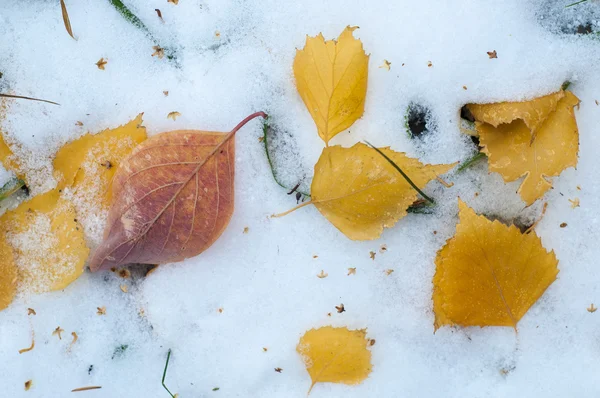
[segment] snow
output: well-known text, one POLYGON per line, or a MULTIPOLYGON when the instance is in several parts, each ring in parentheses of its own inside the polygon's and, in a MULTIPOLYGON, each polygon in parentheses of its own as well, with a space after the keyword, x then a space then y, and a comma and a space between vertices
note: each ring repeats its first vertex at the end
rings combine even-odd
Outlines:
MULTIPOLYGON (((302 48, 306 34, 335 38, 347 24, 361 26, 355 33, 371 56, 365 116, 330 143, 348 146, 365 139, 436 164, 468 159, 475 149, 470 139, 459 131, 459 108, 466 103, 524 99, 550 93, 567 80, 582 103, 576 112, 581 142, 579 166, 554 179, 554 189, 547 194, 548 210, 536 229, 547 249, 554 249, 559 259, 559 277, 519 323, 518 334, 509 328, 441 328, 434 336, 431 294, 435 253, 453 233, 457 217, 457 195, 479 212, 530 223, 540 216, 542 202, 527 209, 515 192, 519 182, 504 184, 498 174, 488 174, 485 161, 462 173, 444 177, 456 185, 448 189, 434 182, 425 189, 439 204, 433 215, 410 214, 376 241, 350 242, 311 206, 279 219, 267 217, 295 206, 296 199, 273 181, 261 142, 262 130, 259 121, 251 122, 237 134, 236 210, 226 231, 211 248, 199 256, 177 264, 162 266, 144 279, 140 270, 125 280, 111 273, 85 274, 62 292, 21 296, 0 315, 0 384, 5 397, 64 397, 74 388, 99 384, 103 389, 79 393, 92 397, 168 397, 160 382, 168 348, 173 351, 166 384, 181 397, 305 397, 311 381, 295 348, 305 330, 325 325, 368 328, 368 338, 374 338, 372 375, 361 385, 317 384, 310 397, 413 397, 598 396, 600 312, 585 311, 592 302, 600 303, 600 277, 597 271, 599 228, 600 184, 596 183, 600 86, 600 41, 589 36, 570 34, 582 23, 598 30, 600 10, 593 1, 566 9, 566 2, 535 0, 435 2, 346 0, 287 2, 268 0, 181 0, 177 6, 162 0, 124 0, 163 46, 176 49, 177 61, 152 57, 154 42, 125 20, 105 1, 66 1, 76 41, 67 36, 57 1, 0 2, 0 88, 14 93, 57 101, 60 106, 28 101, 11 101, 2 128, 9 140, 19 141, 33 195, 53 187, 51 157, 64 143, 85 134, 119 126, 142 112, 150 135, 174 129, 229 130, 250 113, 264 109, 282 135, 275 159, 283 182, 291 184, 305 176, 305 188, 324 144, 295 89, 291 68, 296 48, 302 48), (431 111, 437 129, 419 141, 409 138, 404 129, 404 113, 410 103, 425 104, 431 111), (32 329, 35 334, 35 349, 21 355, 18 350, 30 346, 32 329), (58 325, 65 330, 61 340, 51 334, 58 325), (108 60, 104 72, 94 65, 102 57, 108 60), (580 198, 581 207, 572 210, 568 199, 580 198), (182 114, 175 122, 165 116, 174 110, 182 114), (34 386, 26 393, 22 385, 31 378, 34 386), (334 307, 342 302, 347 310, 339 315, 334 307), (486 52, 495 50, 499 58, 490 60, 486 52), (391 71, 377 67, 390 60, 391 71), (74 330, 79 340, 69 348, 74 330), (347 275, 349 267, 356 267, 356 275, 347 275), (316 277, 323 269, 328 278, 316 277), (160 8, 164 23, 155 14, 160 8), (96 314, 105 305, 106 315, 96 314)), ((0 185, 11 175, 1 170, 0 185)))

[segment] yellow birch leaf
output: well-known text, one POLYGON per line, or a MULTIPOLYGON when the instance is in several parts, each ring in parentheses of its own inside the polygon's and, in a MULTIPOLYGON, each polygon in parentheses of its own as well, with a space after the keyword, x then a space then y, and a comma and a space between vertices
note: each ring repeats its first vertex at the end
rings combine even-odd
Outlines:
POLYGON ((332 40, 325 41, 321 33, 315 37, 307 37, 305 46, 303 50, 297 50, 293 66, 294 74, 298 91, 317 126, 319 135, 327 144, 329 140, 349 127, 363 115, 367 86, 369 56, 365 54, 361 41, 353 37, 353 32, 357 27, 347 26, 336 41, 332 40))
POLYGON ((486 123, 498 128, 499 124, 506 124, 518 119, 522 119, 533 135, 553 111, 555 111, 560 100, 565 97, 565 91, 560 91, 555 93, 533 99, 528 101, 518 102, 506 102, 486 104, 468 104, 467 107, 477 121, 486 123))
MULTIPOLYGON (((17 267, 14 260, 12 249, 6 241, 4 231, 0 230, 0 311, 6 308, 13 300, 16 294, 17 286, 17 267)), ((2 224, 0 222, 0 228, 2 228, 2 224)))
POLYGON ((342 383, 352 385, 359 384, 367 378, 371 371, 371 353, 367 348, 369 341, 366 337, 366 329, 356 330, 349 330, 345 327, 336 328, 329 326, 313 329, 306 332, 301 338, 297 347, 297 351, 302 357, 312 381, 309 391, 310 392, 316 383, 328 382, 335 383, 342 383))
POLYGON ((87 134, 78 139, 63 146, 58 152, 54 160, 55 177, 59 181, 58 188, 73 187, 80 198, 90 203, 102 203, 104 208, 109 208, 113 189, 109 189, 115 172, 123 159, 129 155, 135 146, 147 139, 146 130, 142 125, 142 113, 134 119, 125 125, 112 129, 108 129, 96 134, 87 134))
MULTIPOLYGON (((353 240, 370 240, 378 238, 385 228, 389 228, 407 214, 407 209, 417 198, 417 192, 390 163, 373 149, 359 142, 350 148, 338 146, 325 147, 315 167, 315 173, 311 187, 311 203, 337 228, 349 238, 353 240)), ((380 149, 405 172, 417 187, 423 188, 428 182, 451 169, 455 165, 425 165, 416 160, 386 147, 380 149)))
POLYGON ((86 245, 83 233, 83 229, 77 221, 75 210, 71 202, 60 197, 60 190, 56 189, 35 197, 28 201, 22 203, 15 209, 7 212, 0 217, 0 224, 2 232, 13 249, 14 259, 18 267, 19 285, 23 285, 30 290, 40 292, 63 289, 80 276, 83 272, 85 262, 89 254, 89 250, 86 245))
POLYGON ((533 232, 524 235, 515 225, 507 226, 497 221, 491 221, 483 216, 479 216, 463 202, 459 199, 459 220, 454 237, 448 240, 443 248, 439 250, 436 259, 436 272, 433 279, 433 305, 435 316, 435 330, 445 325, 472 326, 510 326, 516 329, 517 323, 553 282, 558 274, 558 261, 553 251, 548 252, 543 248, 540 238, 533 232))
POLYGON ((517 191, 528 206, 543 195, 553 185, 546 178, 553 176, 557 176, 566 168, 576 166, 578 159, 579 135, 573 107, 579 103, 578 97, 567 91, 564 96, 558 103, 555 110, 549 114, 536 132, 535 139, 531 141, 532 134, 530 130, 522 119, 518 119, 506 124, 500 124, 498 128, 486 123, 477 122, 476 127, 479 133, 482 151, 488 155, 490 170, 500 173, 506 182, 514 181, 524 176, 524 180, 517 191))

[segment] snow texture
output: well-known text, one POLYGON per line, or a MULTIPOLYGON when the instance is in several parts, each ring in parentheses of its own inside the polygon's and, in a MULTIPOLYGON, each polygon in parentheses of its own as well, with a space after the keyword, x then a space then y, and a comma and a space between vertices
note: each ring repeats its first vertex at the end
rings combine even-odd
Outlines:
MULTIPOLYGON (((600 305, 600 275, 596 267, 600 252, 600 188, 597 163, 600 86, 600 41, 597 34, 574 34, 579 28, 598 31, 600 11, 595 1, 565 9, 567 2, 546 0, 370 1, 180 0, 178 6, 163 0, 122 0, 149 28, 157 42, 124 19, 106 0, 66 1, 76 41, 65 32, 58 0, 0 1, 0 79, 2 91, 56 101, 61 106, 11 99, 2 128, 10 142, 19 142, 33 194, 53 188, 51 157, 65 143, 88 132, 119 126, 142 112, 150 135, 178 128, 228 131, 252 111, 265 110, 285 137, 276 146, 278 171, 285 185, 305 179, 306 189, 323 144, 295 88, 292 71, 295 48, 303 47, 306 34, 336 38, 347 24, 361 26, 355 33, 371 56, 365 116, 330 143, 348 146, 365 139, 432 163, 465 161, 477 150, 473 142, 459 130, 459 110, 465 103, 525 99, 553 92, 567 80, 582 103, 576 113, 581 136, 580 163, 554 180, 554 188, 545 197, 548 212, 536 229, 546 248, 555 250, 559 261, 559 278, 520 321, 517 334, 510 328, 443 328, 433 335, 432 280, 436 252, 455 231, 458 195, 478 212, 528 224, 540 216, 541 201, 527 209, 516 193, 518 182, 506 184, 482 162, 462 173, 451 173, 444 178, 455 185, 447 190, 435 181, 424 188, 439 204, 432 214, 410 214, 376 241, 354 243, 343 236, 311 206, 274 220, 267 216, 293 207, 297 200, 274 182, 263 150, 261 122, 253 121, 237 134, 236 208, 228 229, 207 252, 181 263, 162 266, 147 277, 134 270, 127 280, 112 273, 85 274, 62 292, 21 296, 0 315, 0 391, 6 397, 64 397, 74 388, 99 384, 103 389, 81 393, 89 397, 168 397, 160 382, 168 348, 173 350, 166 384, 181 397, 305 397, 311 380, 294 348, 307 329, 327 325, 368 328, 368 338, 374 338, 372 374, 361 385, 317 384, 310 397, 599 397, 600 314, 585 311, 592 301, 600 305), (403 126, 406 107, 415 102, 430 108, 436 128, 418 140, 410 139, 403 126), (175 50, 176 60, 151 56, 156 45, 175 50), (30 345, 33 330, 36 344, 34 350, 21 354, 17 351, 30 345), (51 333, 58 326, 65 330, 61 341, 51 333), (579 198, 582 206, 572 210, 569 199, 579 198), (103 71, 94 64, 102 57, 108 61, 103 71), (175 122, 166 116, 172 110, 182 114, 175 122), (347 312, 338 314, 334 306, 344 303, 347 312), (31 378, 34 386, 25 393, 24 383, 31 378), (495 50, 499 58, 491 60, 485 52, 495 50), (387 58, 392 69, 378 68, 387 58), (73 330, 80 338, 71 347, 73 330), (356 275, 347 275, 349 267, 356 267, 356 275), (324 269, 328 278, 316 277, 324 269), (96 314, 105 305, 106 315, 96 314)), ((11 175, 1 171, 0 184, 11 175)))

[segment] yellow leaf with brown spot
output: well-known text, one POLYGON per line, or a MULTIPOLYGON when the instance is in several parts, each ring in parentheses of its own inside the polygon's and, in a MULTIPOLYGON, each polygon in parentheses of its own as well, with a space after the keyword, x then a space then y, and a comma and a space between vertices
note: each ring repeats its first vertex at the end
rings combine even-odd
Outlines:
POLYGON ((361 41, 353 37, 353 31, 358 28, 347 26, 336 41, 332 40, 325 41, 321 33, 315 37, 307 37, 304 49, 297 50, 293 66, 294 74, 298 91, 317 126, 319 135, 326 143, 337 134, 347 129, 363 115, 367 86, 369 56, 365 54, 361 41))
MULTIPOLYGON (((339 146, 325 147, 317 163, 311 187, 312 201, 304 204, 312 203, 331 223, 349 238, 353 240, 370 240, 378 238, 385 228, 389 228, 407 214, 407 209, 417 198, 417 192, 395 168, 383 157, 373 149, 360 142, 349 148, 339 146)), ((449 171, 455 165, 426 165, 401 153, 392 150, 386 147, 380 150, 398 165, 418 187, 423 188, 428 182, 449 171)))
POLYGON ((359 384, 367 378, 371 372, 371 353, 367 348, 369 341, 366 337, 366 329, 356 330, 349 330, 345 327, 336 328, 328 326, 317 329, 312 329, 306 332, 301 338, 297 347, 297 351, 302 357, 312 382, 309 390, 309 394, 316 383, 328 382, 333 383, 342 383, 350 385, 359 384))
POLYGON ((40 292, 63 289, 76 279, 83 273, 84 265, 89 253, 84 237, 82 228, 76 220, 75 208, 70 201, 60 197, 59 190, 55 189, 20 204, 16 209, 6 212, 0 219, 0 224, 8 242, 12 247, 15 261, 18 267, 18 283, 29 290, 40 292))
POLYGON ((436 270, 433 280, 433 305, 435 316, 435 330, 445 325, 472 326, 510 326, 516 328, 518 322, 554 281, 558 273, 558 261, 553 251, 549 252, 544 249, 540 239, 534 232, 523 234, 515 225, 507 226, 497 221, 491 221, 483 216, 479 216, 463 202, 459 199, 459 220, 454 237, 448 240, 444 247, 438 251, 435 262, 436 270))
POLYGON ((500 124, 496 127, 487 123, 477 122, 476 127, 483 147, 482 151, 489 156, 489 170, 500 173, 506 182, 514 181, 524 176, 525 178, 517 191, 528 206, 543 195, 552 185, 547 178, 553 176, 557 176, 566 168, 576 166, 578 159, 579 137, 578 130, 573 108, 580 102, 575 95, 567 91, 557 104, 555 110, 549 113, 534 135, 524 119, 517 119, 509 123, 500 124))
POLYGON ((539 128, 552 112, 556 110, 558 103, 565 95, 565 91, 560 91, 555 93, 530 100, 521 102, 505 102, 486 104, 468 104, 467 107, 477 121, 487 123, 497 128, 501 124, 505 124, 521 118, 525 124, 533 133, 539 128))
POLYGON ((108 208, 112 197, 111 183, 117 168, 136 146, 147 138, 141 114, 130 122, 114 129, 108 129, 96 134, 87 134, 78 139, 67 144, 58 151, 54 160, 55 178, 59 181, 58 188, 73 187, 77 198, 91 204, 101 204, 104 209, 108 208))
MULTIPOLYGON (((0 232, 0 311, 8 307, 15 297, 17 289, 17 267, 13 256, 12 249, 6 241, 5 235, 1 229, 0 232)), ((0 222, 0 228, 3 228, 3 223, 0 222)))

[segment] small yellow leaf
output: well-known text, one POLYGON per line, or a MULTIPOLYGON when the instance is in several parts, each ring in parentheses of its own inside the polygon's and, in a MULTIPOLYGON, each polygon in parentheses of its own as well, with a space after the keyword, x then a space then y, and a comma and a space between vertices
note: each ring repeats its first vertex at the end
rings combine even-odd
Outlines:
POLYGON ((7 212, 0 219, 0 223, 3 227, 8 243, 12 246, 16 264, 19 269, 19 284, 37 292, 42 292, 54 290, 62 290, 82 274, 85 262, 89 253, 83 234, 83 229, 76 220, 75 210, 71 202, 60 197, 59 189, 55 189, 24 202, 15 209, 7 212))
POLYGON ((325 41, 321 33, 315 37, 307 37, 305 46, 303 50, 297 50, 293 66, 294 74, 298 91, 317 126, 319 135, 326 143, 337 134, 347 129, 363 115, 367 87, 368 67, 369 56, 365 54, 361 41, 353 38, 353 32, 357 27, 347 26, 336 41, 332 40, 325 41))
POLYGON ((543 247, 540 238, 533 232, 524 235, 513 224, 509 227, 497 221, 491 221, 483 216, 479 216, 463 202, 459 199, 459 215, 460 221, 456 228, 456 233, 436 255, 436 272, 433 279, 433 306, 435 314, 435 330, 445 325, 474 326, 510 326, 516 328, 517 323, 553 282, 558 274, 558 261, 553 251, 548 253, 543 247))
MULTIPOLYGON (((407 209, 417 198, 417 192, 389 162, 374 150, 359 142, 350 148, 344 148, 340 146, 326 147, 315 166, 315 173, 311 188, 312 202, 319 211, 337 228, 349 238, 353 240, 370 240, 378 238, 385 228, 392 227, 396 222, 407 214, 407 209)), ((425 165, 400 153, 387 148, 380 149, 401 168, 418 187, 422 188, 430 181, 450 170, 455 165, 425 165)))
POLYGON ((539 128, 552 112, 556 110, 558 103, 565 95, 564 90, 527 101, 519 102, 505 102, 486 104, 468 104, 467 107, 475 119, 480 122, 488 123, 494 127, 511 122, 518 119, 522 119, 525 124, 533 133, 539 128))
POLYGON ((108 129, 96 134, 87 134, 78 139, 63 146, 57 153, 53 163, 55 171, 55 178, 59 181, 58 188, 73 187, 74 195, 81 203, 88 204, 87 208, 96 208, 100 203, 105 210, 109 206, 112 196, 111 184, 115 172, 122 161, 130 154, 134 147, 147 138, 146 129, 142 125, 142 113, 125 125, 112 129, 108 129))
MULTIPOLYGON (((534 136, 524 119, 517 119, 509 123, 499 124, 497 128, 488 123, 477 122, 476 125, 483 151, 489 157, 489 170, 500 173, 506 182, 514 181, 524 176, 526 177, 517 191, 528 206, 544 194, 552 185, 546 178, 559 175, 567 167, 576 167, 578 158, 579 136, 573 107, 580 102, 575 95, 567 91, 563 98, 559 100, 554 111, 547 114, 547 118, 539 126, 534 136)), ((529 123, 534 126, 538 126, 536 119, 532 116, 529 123)))
POLYGON ((309 390, 309 394, 316 383, 328 382, 335 383, 342 383, 350 385, 359 384, 367 378, 371 371, 371 353, 367 348, 369 341, 366 337, 366 329, 349 331, 346 327, 336 328, 327 326, 316 329, 312 329, 306 332, 299 342, 296 350, 302 357, 312 382, 309 390))

